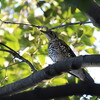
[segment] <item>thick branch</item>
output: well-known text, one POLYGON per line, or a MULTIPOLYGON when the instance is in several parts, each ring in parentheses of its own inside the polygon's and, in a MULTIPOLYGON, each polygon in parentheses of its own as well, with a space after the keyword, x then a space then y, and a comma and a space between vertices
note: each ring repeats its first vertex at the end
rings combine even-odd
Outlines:
MULTIPOLYGON (((93 24, 94 24, 94 26, 95 26, 97 27, 100 28, 100 13, 99 12, 100 12, 100 6, 96 4, 96 2, 94 2, 93 0, 70 0, 70 1, 67 1, 67 2, 70 2, 72 5, 75 6, 76 8, 79 8, 81 11, 85 12, 89 16, 93 24)), ((66 2, 66 1, 65 1, 66 2)))
POLYGON ((34 100, 45 100, 55 98, 59 98, 68 96, 77 95, 84 95, 82 94, 91 95, 100 96, 100 90, 99 92, 100 88, 100 85, 98 84, 86 84, 83 82, 76 84, 75 83, 71 84, 67 84, 62 86, 51 87, 45 88, 36 88, 35 90, 22 93, 17 94, 12 96, 8 96, 3 98, 0 98, 0 100, 10 100, 8 99, 12 100, 16 100, 14 99, 19 100, 23 100, 21 99, 25 100, 29 100, 27 99, 34 100))
POLYGON ((56 64, 50 65, 44 69, 37 72, 29 76, 14 83, 9 84, 0 88, 0 96, 3 95, 3 96, 8 95, 10 95, 20 91, 26 89, 35 85, 44 80, 49 79, 57 75, 59 75, 63 72, 67 72, 73 70, 86 67, 87 66, 91 67, 92 66, 100 66, 100 55, 88 55, 84 56, 81 56, 67 59, 63 61, 55 63, 56 64))

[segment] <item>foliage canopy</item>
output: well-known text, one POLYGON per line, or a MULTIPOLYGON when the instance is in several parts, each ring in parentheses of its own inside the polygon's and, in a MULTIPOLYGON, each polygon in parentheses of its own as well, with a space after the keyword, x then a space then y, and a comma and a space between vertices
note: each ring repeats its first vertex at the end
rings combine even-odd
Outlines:
MULTIPOLYGON (((88 18, 78 9, 70 6, 67 2, 67 0, 35 0, 1 0, 0 3, 0 13, 1 11, 0 18, 4 21, 9 21, 14 22, 27 23, 37 25, 45 26, 49 28, 59 25, 68 23, 73 22, 84 21, 88 21, 88 18)), ((48 57, 48 53, 47 49, 48 41, 44 35, 37 28, 23 25, 5 24, 1 22, 0 25, 0 42, 4 43, 16 51, 17 51, 24 57, 30 61, 34 64, 37 70, 38 70, 42 69, 45 64, 51 60, 48 57)), ((74 25, 66 27, 63 27, 55 30, 59 36, 59 38, 63 39, 67 44, 71 46, 76 54, 78 55, 82 54, 79 52, 85 51, 86 53, 93 54, 98 54, 98 51, 96 50, 96 46, 94 46, 94 43, 96 39, 93 35, 95 29, 88 24, 86 25, 74 25)), ((31 72, 30 67, 26 64, 22 62, 15 65, 12 65, 13 63, 18 62, 20 62, 14 59, 13 59, 11 55, 8 53, 0 51, 0 86, 2 86, 15 81, 23 78, 31 74, 31 72)), ((44 87, 60 85, 73 82, 78 82, 78 80, 73 77, 66 74, 62 74, 61 76, 58 76, 50 80, 43 83, 41 83, 37 86, 44 87)), ((58 100, 60 100, 75 99, 76 100, 80 98, 79 96, 75 97, 76 96, 72 96, 67 98, 58 100)), ((96 97, 91 97, 91 100, 95 98, 96 97)), ((2 45, 1 48, 3 48, 2 45)))

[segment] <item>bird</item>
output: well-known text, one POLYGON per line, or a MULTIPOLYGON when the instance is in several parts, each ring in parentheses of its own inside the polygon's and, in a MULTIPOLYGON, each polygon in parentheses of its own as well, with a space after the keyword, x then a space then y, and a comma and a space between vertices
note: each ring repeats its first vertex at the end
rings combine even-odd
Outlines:
MULTIPOLYGON (((56 62, 64 60, 68 58, 75 57, 77 56, 75 54, 70 47, 62 40, 58 38, 57 33, 54 31, 49 30, 45 31, 41 30, 41 32, 43 32, 46 36, 49 41, 48 46, 48 54, 50 58, 51 58, 53 62, 56 62)), ((81 68, 80 69, 74 70, 67 72, 74 76, 78 78, 83 81, 88 82, 92 82, 93 84, 94 81, 92 77, 90 75, 85 69, 81 68)))

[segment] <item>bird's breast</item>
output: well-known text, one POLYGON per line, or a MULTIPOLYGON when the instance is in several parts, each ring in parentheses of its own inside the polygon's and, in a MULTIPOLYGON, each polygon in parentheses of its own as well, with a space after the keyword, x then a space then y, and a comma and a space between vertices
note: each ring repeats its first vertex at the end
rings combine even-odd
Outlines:
POLYGON ((54 62, 61 61, 68 57, 68 53, 66 47, 58 41, 53 41, 52 43, 52 40, 49 44, 48 48, 48 52, 50 57, 54 62))

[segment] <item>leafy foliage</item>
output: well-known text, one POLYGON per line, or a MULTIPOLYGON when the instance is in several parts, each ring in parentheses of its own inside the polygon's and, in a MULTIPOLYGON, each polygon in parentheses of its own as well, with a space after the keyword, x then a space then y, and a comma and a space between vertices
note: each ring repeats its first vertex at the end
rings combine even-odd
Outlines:
MULTIPOLYGON (((24 0, 26 1, 20 0, 1 0, 0 3, 0 13, 1 11, 0 18, 4 21, 8 21, 26 23, 37 25, 46 26, 49 28, 59 25, 72 22, 84 21, 88 21, 88 18, 78 9, 71 7, 63 0, 24 0)), ((39 70, 43 68, 43 66, 49 62, 47 58, 48 58, 47 46, 48 42, 45 36, 36 28, 23 25, 15 25, 0 23, 0 42, 4 43, 13 49, 20 52, 20 54, 31 62, 35 65, 36 69, 39 70)), ((74 47, 74 51, 77 51, 79 55, 79 53, 84 50, 88 53, 91 54, 95 54, 99 53, 96 50, 96 46, 93 46, 96 39, 93 35, 94 29, 89 25, 75 25, 73 26, 65 27, 53 30, 56 31, 60 38, 64 40, 67 44, 72 46, 74 47)), ((31 74, 31 70, 29 66, 27 64, 23 63, 19 63, 15 65, 11 65, 14 63, 19 61, 14 60, 10 54, 5 52, 0 51, 0 86, 2 86, 23 78, 31 74)), ((68 74, 64 74, 62 75, 54 78, 49 81, 46 81, 44 85, 44 83, 37 85, 43 87, 60 85, 73 82, 77 82, 77 78, 76 80, 72 75, 71 78, 68 74)), ((74 99, 76 100, 80 98, 79 96, 75 97, 75 96, 65 98, 61 99, 58 100, 67 100, 74 99)), ((1 45, 0 47, 3 48, 1 45)), ((95 98, 91 99, 92 100, 95 98)))

